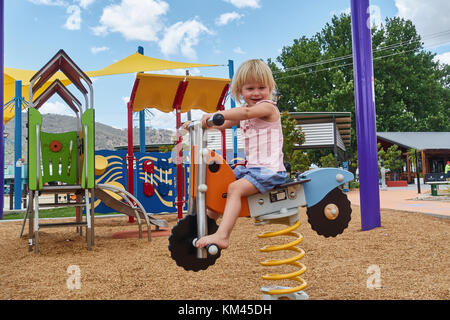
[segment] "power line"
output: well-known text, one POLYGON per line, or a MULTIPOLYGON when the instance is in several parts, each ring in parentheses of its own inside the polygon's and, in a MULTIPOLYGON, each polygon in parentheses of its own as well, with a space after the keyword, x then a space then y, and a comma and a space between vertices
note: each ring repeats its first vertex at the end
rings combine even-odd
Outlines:
MULTIPOLYGON (((295 77, 299 76, 312 74, 320 72, 327 71, 348 66, 353 65, 353 61, 348 63, 342 64, 337 66, 327 67, 323 69, 319 70, 312 71, 299 74, 292 75, 278 78, 275 78, 275 80, 279 80, 289 78, 295 77)), ((373 60, 380 60, 388 57, 406 53, 408 52, 415 51, 418 49, 416 47, 415 49, 407 50, 386 55, 378 57, 374 57, 373 60)))
MULTIPOLYGON (((417 44, 424 40, 428 40, 445 35, 450 35, 450 30, 443 31, 431 34, 428 35, 419 40, 409 40, 377 48, 373 50, 374 53, 381 52, 387 50, 394 49, 405 45, 417 43, 417 44)), ((276 74, 299 70, 321 65, 331 63, 348 59, 353 58, 352 54, 342 56, 303 65, 295 67, 287 68, 284 71, 274 72, 274 76, 276 74)), ((445 40, 443 41, 450 41, 450 38, 445 40)), ((440 44, 444 44, 442 43, 438 43, 434 45, 440 44)))

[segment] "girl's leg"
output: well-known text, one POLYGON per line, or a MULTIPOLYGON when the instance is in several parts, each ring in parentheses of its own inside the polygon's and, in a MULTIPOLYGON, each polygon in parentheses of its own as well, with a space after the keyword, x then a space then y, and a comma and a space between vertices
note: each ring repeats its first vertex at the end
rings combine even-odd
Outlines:
POLYGON ((203 237, 197 241, 196 246, 200 248, 212 244, 216 244, 222 249, 226 249, 229 245, 229 239, 233 228, 241 210, 241 198, 255 194, 259 192, 257 188, 247 180, 243 178, 235 181, 228 186, 227 195, 227 199, 222 220, 216 233, 203 237))
POLYGON ((206 210, 207 216, 212 219, 215 220, 216 220, 222 215, 214 211, 207 209, 206 210))

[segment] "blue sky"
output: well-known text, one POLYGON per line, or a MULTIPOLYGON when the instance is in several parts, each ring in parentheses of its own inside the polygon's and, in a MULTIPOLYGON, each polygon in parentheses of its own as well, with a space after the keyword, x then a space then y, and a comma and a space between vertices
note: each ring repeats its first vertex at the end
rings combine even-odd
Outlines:
MULTIPOLYGON (((228 77, 227 61, 232 58, 236 68, 242 62, 250 58, 275 59, 283 46, 290 46, 295 38, 310 36, 320 31, 333 15, 349 11, 350 0, 321 0, 313 1, 291 0, 47 0, 5 0, 5 67, 38 70, 60 49, 64 49, 75 62, 85 71, 98 70, 137 51, 137 46, 143 46, 145 55, 157 58, 170 60, 223 65, 224 66, 193 69, 190 74, 217 77, 228 77)), ((450 64, 450 0, 423 1, 419 0, 371 0, 373 20, 377 22, 388 17, 400 16, 412 20, 421 35, 425 37, 427 49, 437 54, 440 60, 450 64), (448 33, 432 39, 427 36, 448 30, 448 33)), ((135 74, 94 77, 96 120, 118 128, 126 128, 126 102, 130 96, 135 74)), ((155 116, 148 121, 152 127, 175 129, 174 115, 155 112, 155 116)), ((69 110, 59 98, 52 98, 44 108, 49 112, 70 114, 69 110)), ((199 117, 199 112, 194 112, 193 118, 199 117)), ((185 70, 166 72, 176 74, 185 70)))

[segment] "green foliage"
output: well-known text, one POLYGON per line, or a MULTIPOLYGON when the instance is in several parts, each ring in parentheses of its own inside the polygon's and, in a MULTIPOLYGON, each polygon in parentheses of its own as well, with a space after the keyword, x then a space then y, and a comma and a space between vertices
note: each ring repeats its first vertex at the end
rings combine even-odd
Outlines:
POLYGON ((176 141, 171 144, 163 145, 164 146, 159 146, 159 152, 171 152, 176 146, 176 141))
MULTIPOLYGON (((435 55, 424 50, 420 37, 411 21, 396 17, 386 19, 384 24, 372 30, 373 56, 377 131, 450 131, 450 66, 433 61, 435 55)), ((351 160, 356 152, 356 133, 352 49, 351 18, 348 14, 333 16, 330 22, 325 25, 321 31, 310 37, 303 36, 298 39, 294 39, 291 45, 283 47, 281 54, 274 60, 269 59, 268 63, 273 71, 281 98, 278 103, 280 110, 289 111, 312 111, 333 112, 346 111, 352 113, 351 146, 347 151, 351 160)))
POLYGON ((283 150, 285 161, 290 162, 292 167, 294 165, 292 161, 295 145, 300 146, 305 142, 305 138, 303 133, 300 128, 296 127, 297 123, 296 120, 291 117, 288 112, 281 112, 281 120, 283 136, 284 140, 283 145, 283 150))
POLYGON ((415 170, 416 168, 416 161, 419 159, 416 159, 416 156, 417 150, 413 148, 411 148, 407 151, 408 155, 408 156, 412 165, 415 170))
POLYGON ((394 173, 394 177, 397 171, 401 169, 403 165, 403 161, 401 159, 401 150, 398 150, 398 146, 396 145, 395 144, 385 150, 381 147, 381 144, 378 144, 378 155, 380 163, 380 166, 390 170, 391 173, 394 173))
POLYGON ((291 160, 291 168, 292 172, 296 172, 298 173, 303 172, 308 170, 311 164, 311 161, 307 153, 303 151, 299 150, 295 150, 292 155, 291 160))
POLYGON ((320 158, 320 161, 321 167, 326 168, 334 168, 335 166, 335 162, 334 155, 330 153, 329 154, 320 158))

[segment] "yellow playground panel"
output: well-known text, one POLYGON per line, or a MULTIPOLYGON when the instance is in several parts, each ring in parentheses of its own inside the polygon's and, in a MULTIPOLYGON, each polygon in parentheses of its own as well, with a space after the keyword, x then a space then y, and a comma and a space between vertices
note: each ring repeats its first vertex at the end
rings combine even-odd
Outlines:
POLYGON ((136 78, 137 85, 133 102, 133 113, 148 108, 154 108, 164 112, 172 112, 174 109, 174 102, 181 82, 187 84, 184 94, 182 98, 180 111, 183 113, 193 109, 199 109, 205 112, 212 113, 216 112, 224 97, 228 90, 230 79, 193 76, 181 76, 139 73, 136 78))

